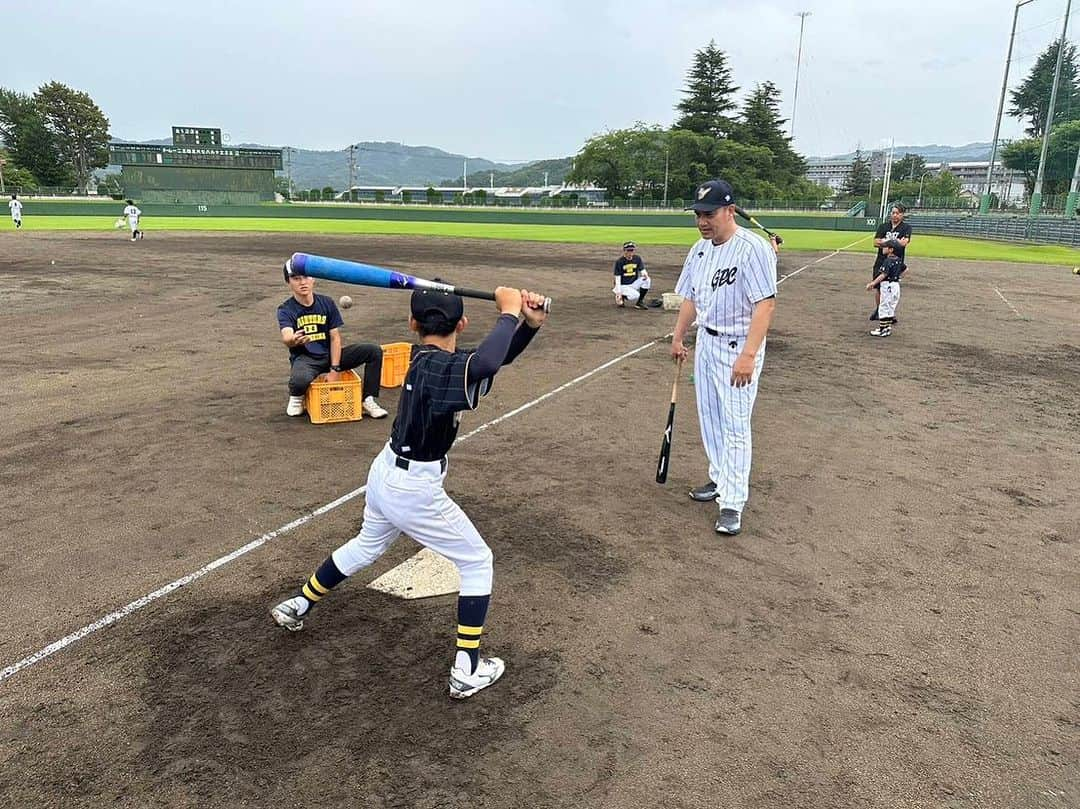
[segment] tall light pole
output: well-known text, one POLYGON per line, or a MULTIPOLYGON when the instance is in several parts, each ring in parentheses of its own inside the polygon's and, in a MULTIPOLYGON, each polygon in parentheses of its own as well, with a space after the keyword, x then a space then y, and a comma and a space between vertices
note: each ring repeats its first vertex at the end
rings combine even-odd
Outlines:
POLYGON ((804 29, 806 17, 812 14, 808 11, 796 13, 800 18, 800 27, 797 53, 795 82, 793 96, 790 133, 790 137, 794 139, 795 129, 795 115, 797 107, 798 90, 801 64, 801 55, 804 29))
MULTIPOLYGON (((922 201, 922 197, 923 185, 924 181, 927 176, 932 176, 932 172, 925 172, 920 179, 919 189, 916 206, 921 207, 922 201)), ((1028 0, 1029 2, 1032 0, 1028 0)))
POLYGON ((1036 181, 1030 204, 1030 216, 1036 216, 1040 212, 1042 199, 1042 190, 1049 139, 1053 123, 1056 101, 1064 52, 1066 44, 1066 36, 1071 5, 1071 0, 1067 0, 1062 31, 1060 40, 1048 111, 1044 126, 1044 132, 1036 181))
POLYGON ((1033 0, 1019 0, 1014 7, 1014 14, 1005 64, 1004 73, 994 130, 991 152, 987 175, 985 191, 980 200, 980 215, 988 212, 991 204, 992 182, 1001 122, 1007 87, 1019 10, 1023 6, 1035 1, 1033 0))

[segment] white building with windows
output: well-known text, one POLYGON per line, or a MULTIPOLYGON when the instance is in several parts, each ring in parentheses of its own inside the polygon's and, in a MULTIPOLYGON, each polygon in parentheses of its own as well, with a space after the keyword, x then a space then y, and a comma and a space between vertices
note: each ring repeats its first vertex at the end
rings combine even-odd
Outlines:
MULTIPOLYGON (((961 183, 961 191, 976 196, 981 196, 985 191, 989 161, 969 161, 965 162, 946 162, 926 163, 924 171, 938 176, 946 170, 954 175, 961 183)), ((1025 197, 1024 175, 1020 172, 1004 167, 1001 161, 995 161, 991 192, 997 195, 1002 204, 1019 201, 1025 197)))

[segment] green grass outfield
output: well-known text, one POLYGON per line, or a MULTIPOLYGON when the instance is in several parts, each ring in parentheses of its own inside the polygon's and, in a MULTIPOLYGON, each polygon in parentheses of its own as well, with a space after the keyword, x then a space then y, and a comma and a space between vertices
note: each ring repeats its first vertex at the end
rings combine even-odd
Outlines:
MULTIPOLYGON (((611 245, 616 251, 625 239, 632 238, 645 250, 652 245, 690 247, 697 233, 693 228, 549 225, 317 219, 198 217, 146 218, 145 225, 150 236, 156 230, 396 235, 409 235, 611 245)), ((912 254, 917 257, 1021 262, 1080 267, 1080 249, 1055 245, 1018 244, 938 236, 920 236, 916 233, 912 254)), ((794 251, 814 251, 846 249, 856 252, 873 252, 872 234, 855 231, 782 230, 786 249, 794 251)), ((114 231, 115 217, 83 216, 29 216, 24 219, 24 230, 43 231, 75 230, 114 231)))

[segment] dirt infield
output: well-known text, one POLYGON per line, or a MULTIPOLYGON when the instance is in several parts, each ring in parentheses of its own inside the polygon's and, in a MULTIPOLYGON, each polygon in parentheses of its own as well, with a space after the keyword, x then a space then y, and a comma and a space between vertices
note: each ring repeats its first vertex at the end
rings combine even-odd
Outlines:
MULTIPOLYGON (((272 626, 267 611, 359 526, 362 497, 336 508, 0 682, 0 806, 228 807, 1080 807, 1080 455, 1080 278, 1061 268, 918 260, 916 240, 893 338, 869 338, 866 257, 838 254, 784 281, 756 411, 752 495, 740 537, 715 536, 712 509, 685 496, 706 475, 689 378, 683 382, 668 486, 652 482, 671 382, 664 343, 627 358, 455 447, 447 486, 494 548, 497 578, 484 649, 508 660, 506 678, 467 703, 447 700, 445 681, 454 635, 453 597, 405 604, 362 586, 417 550, 408 538, 328 598, 298 636, 272 626)), ((287 295, 279 264, 295 250, 354 258, 481 287, 509 283, 538 288, 556 299, 550 325, 461 427, 464 433, 670 331, 674 313, 614 309, 607 294, 617 248, 401 238, 156 234, 135 245, 116 234, 0 233, 0 299, 9 336, 0 389, 0 474, 5 516, 0 524, 0 669, 361 485, 391 420, 317 426, 285 416, 287 356, 277 337, 273 310, 287 295)), ((345 339, 408 340, 405 294, 353 288, 345 339)), ((672 290, 685 251, 640 247, 660 290, 672 290)), ((468 302, 474 338, 494 319, 488 303, 468 302)), ((784 255, 782 275, 820 256, 784 255)), ((396 413, 396 389, 381 398, 396 413)))

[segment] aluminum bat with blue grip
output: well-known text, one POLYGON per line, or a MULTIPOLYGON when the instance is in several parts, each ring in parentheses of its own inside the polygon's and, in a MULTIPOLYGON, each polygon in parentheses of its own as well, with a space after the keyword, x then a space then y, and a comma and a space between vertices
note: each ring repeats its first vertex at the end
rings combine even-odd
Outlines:
MULTIPOLYGON (((286 275, 303 275, 346 283, 390 289, 425 289, 450 293, 465 297, 495 301, 494 292, 464 288, 447 283, 420 278, 375 265, 303 253, 294 253, 286 263, 285 270, 286 275)), ((543 307, 545 312, 550 311, 551 300, 546 298, 543 307)))

